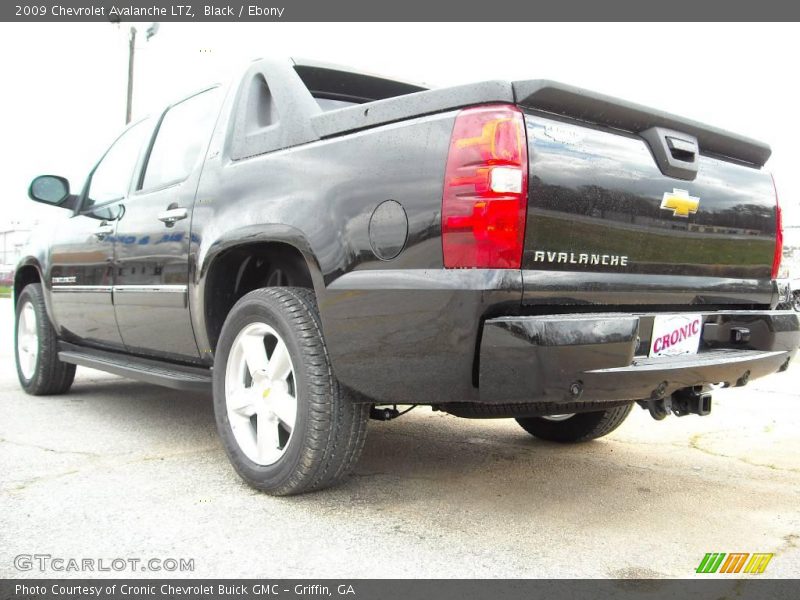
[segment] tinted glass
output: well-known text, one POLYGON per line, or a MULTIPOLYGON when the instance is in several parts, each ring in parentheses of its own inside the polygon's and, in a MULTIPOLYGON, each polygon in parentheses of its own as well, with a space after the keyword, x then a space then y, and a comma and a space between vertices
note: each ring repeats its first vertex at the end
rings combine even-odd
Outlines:
POLYGON ((88 198, 84 208, 105 202, 125 197, 128 191, 135 166, 146 137, 150 129, 147 119, 134 125, 124 132, 114 143, 102 159, 92 176, 88 194, 88 198))
POLYGON ((187 178, 203 154, 209 142, 218 111, 220 98, 219 89, 215 88, 192 97, 172 107, 165 115, 159 128, 146 169, 142 189, 149 190, 161 188, 182 181, 187 178))

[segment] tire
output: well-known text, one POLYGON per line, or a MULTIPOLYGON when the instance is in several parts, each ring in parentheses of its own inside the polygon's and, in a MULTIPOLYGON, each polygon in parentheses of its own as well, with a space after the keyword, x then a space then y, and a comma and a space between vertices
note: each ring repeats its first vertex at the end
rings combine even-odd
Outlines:
POLYGON ((447 403, 439 405, 440 409, 454 416, 475 419, 526 418, 563 413, 595 412, 600 409, 607 409, 617 406, 629 405, 631 401, 617 401, 615 402, 573 402, 569 403, 555 402, 513 403, 492 404, 470 403, 472 402, 447 403))
POLYGON ((602 411, 578 413, 566 418, 544 417, 516 418, 516 420, 523 429, 535 437, 549 441, 564 443, 584 442, 602 437, 609 434, 620 426, 631 411, 634 403, 630 403, 602 411))
POLYGON ((304 288, 276 287, 258 289, 242 297, 231 310, 224 323, 215 354, 213 391, 216 423, 227 455, 237 473, 251 486, 273 495, 292 495, 325 488, 341 480, 357 462, 365 442, 369 405, 355 403, 348 397, 335 378, 323 336, 316 301, 312 291, 304 288))
POLYGON ((75 365, 62 362, 58 359, 57 335, 49 319, 46 309, 41 284, 36 283, 25 286, 16 302, 15 319, 15 338, 14 343, 16 367, 20 385, 30 395, 57 395, 67 393, 72 386, 76 369, 75 365))
POLYGON ((800 312, 800 291, 797 291, 793 293, 792 300, 792 307, 795 311, 800 312))

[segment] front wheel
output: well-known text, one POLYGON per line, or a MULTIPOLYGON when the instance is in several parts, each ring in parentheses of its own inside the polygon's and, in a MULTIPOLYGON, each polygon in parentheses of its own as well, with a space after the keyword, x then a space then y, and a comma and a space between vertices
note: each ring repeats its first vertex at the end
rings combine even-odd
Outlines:
POLYGON ((42 287, 38 282, 26 286, 19 295, 16 305, 15 355, 18 378, 22 388, 31 395, 54 395, 66 393, 72 386, 76 369, 75 365, 62 362, 58 359, 57 336, 47 314, 42 287))
POLYGON ((231 310, 224 324, 217 348, 214 367, 214 404, 216 421, 227 455, 238 474, 251 486, 274 495, 292 495, 330 486, 343 477, 356 462, 364 445, 369 405, 353 403, 339 385, 334 375, 323 336, 315 298, 312 291, 304 288, 276 287, 255 290, 242 297, 231 310))
POLYGON ((522 428, 535 437, 545 440, 563 443, 583 442, 602 437, 609 434, 620 426, 631 411, 633 404, 632 403, 605 410, 572 414, 555 415, 540 417, 517 418, 516 420, 522 428))

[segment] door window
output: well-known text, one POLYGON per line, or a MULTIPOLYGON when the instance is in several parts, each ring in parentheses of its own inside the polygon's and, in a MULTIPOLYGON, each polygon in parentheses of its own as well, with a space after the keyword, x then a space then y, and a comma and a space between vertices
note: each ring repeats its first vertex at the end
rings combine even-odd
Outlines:
POLYGON ((163 118, 150 154, 142 183, 141 190, 148 191, 159 189, 181 182, 187 178, 203 155, 209 142, 219 109, 220 96, 218 87, 191 97, 170 108, 163 118))
POLYGON ((147 120, 137 123, 128 129, 119 137, 105 154, 92 174, 86 201, 83 206, 83 210, 99 204, 123 198, 127 195, 138 158, 150 128, 146 126, 147 120))

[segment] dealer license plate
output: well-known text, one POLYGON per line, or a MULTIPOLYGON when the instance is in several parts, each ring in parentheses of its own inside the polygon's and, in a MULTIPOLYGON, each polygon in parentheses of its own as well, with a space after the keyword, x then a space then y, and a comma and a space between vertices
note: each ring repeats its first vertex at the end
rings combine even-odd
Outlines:
POLYGON ((649 357, 672 356, 686 354, 696 354, 702 334, 702 318, 700 314, 678 314, 676 315, 656 315, 654 320, 649 353, 649 357))

